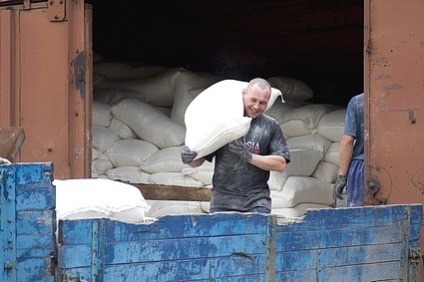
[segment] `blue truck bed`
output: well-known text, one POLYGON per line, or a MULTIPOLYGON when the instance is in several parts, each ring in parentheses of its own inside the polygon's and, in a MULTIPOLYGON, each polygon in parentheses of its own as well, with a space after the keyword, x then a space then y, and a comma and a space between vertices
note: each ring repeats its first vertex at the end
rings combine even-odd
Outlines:
POLYGON ((171 215, 140 224, 132 224, 106 219, 67 220, 59 222, 56 242, 55 193, 52 178, 53 165, 44 163, 0 166, 1 186, 1 243, 4 251, 0 258, 4 268, 0 281, 204 281, 399 281, 419 281, 418 264, 420 260, 419 242, 422 217, 422 204, 417 204, 310 210, 304 218, 289 219, 271 215, 231 213, 219 214, 171 215))

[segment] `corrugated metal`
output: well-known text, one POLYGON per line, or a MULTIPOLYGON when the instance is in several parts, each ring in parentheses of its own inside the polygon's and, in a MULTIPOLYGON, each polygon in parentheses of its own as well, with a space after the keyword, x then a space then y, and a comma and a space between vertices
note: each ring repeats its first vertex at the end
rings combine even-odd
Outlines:
POLYGON ((21 150, 19 161, 26 162, 40 162, 53 161, 55 166, 55 178, 76 178, 89 177, 91 173, 91 106, 92 97, 91 82, 91 50, 91 32, 91 15, 90 8, 86 9, 83 1, 66 1, 66 21, 50 21, 47 3, 31 4, 31 9, 26 9, 22 6, 13 6, 13 10, 1 10, 1 41, 1 98, 0 103, 2 127, 17 126, 25 128, 26 140, 21 150))

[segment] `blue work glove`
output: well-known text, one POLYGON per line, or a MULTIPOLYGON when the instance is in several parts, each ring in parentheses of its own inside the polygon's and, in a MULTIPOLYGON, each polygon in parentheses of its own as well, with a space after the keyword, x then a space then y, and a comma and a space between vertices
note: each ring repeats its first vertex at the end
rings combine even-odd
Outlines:
POLYGON ((343 195, 342 195, 347 183, 347 176, 339 175, 334 185, 333 190, 333 195, 337 198, 342 200, 343 199, 343 195))
POLYGON ((181 157, 182 161, 184 164, 188 164, 192 162, 196 157, 197 156, 197 152, 190 150, 190 148, 188 146, 184 146, 181 151, 181 157))
POLYGON ((246 162, 250 161, 252 159, 252 155, 247 149, 242 139, 238 139, 229 143, 229 150, 233 153, 238 155, 240 159, 246 162))

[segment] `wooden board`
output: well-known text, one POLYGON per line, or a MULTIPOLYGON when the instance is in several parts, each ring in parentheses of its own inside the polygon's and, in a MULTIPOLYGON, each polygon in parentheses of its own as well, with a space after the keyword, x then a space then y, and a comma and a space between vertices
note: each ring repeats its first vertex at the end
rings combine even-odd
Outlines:
POLYGON ((154 200, 171 200, 194 201, 210 201, 211 188, 186 187, 173 185, 158 185, 136 184, 131 184, 139 189, 142 193, 145 199, 154 200))

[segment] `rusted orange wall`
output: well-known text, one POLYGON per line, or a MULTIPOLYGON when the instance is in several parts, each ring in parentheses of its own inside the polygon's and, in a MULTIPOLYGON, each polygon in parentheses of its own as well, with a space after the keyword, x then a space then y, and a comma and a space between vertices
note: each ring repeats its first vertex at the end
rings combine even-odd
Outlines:
MULTIPOLYGON (((374 202, 391 204, 402 203, 424 203, 424 69, 424 1, 420 0, 399 1, 391 0, 366 1, 365 14, 365 88, 368 99, 365 107, 366 133, 366 182, 373 178, 380 184, 380 190, 375 194, 374 202)), ((424 243, 421 243, 421 249, 424 249, 424 243)))
POLYGON ((1 127, 19 126, 24 128, 26 139, 17 161, 26 162, 40 162, 53 161, 55 169, 55 178, 76 178, 89 177, 91 168, 91 104, 92 98, 91 67, 92 63, 91 48, 91 15, 90 6, 86 9, 83 1, 66 1, 66 11, 64 20, 52 21, 53 16, 47 2, 32 4, 28 7, 18 5, 8 10, 1 8, 0 13, 1 46, 0 51, 1 64, 0 75, 0 103, 1 127))

